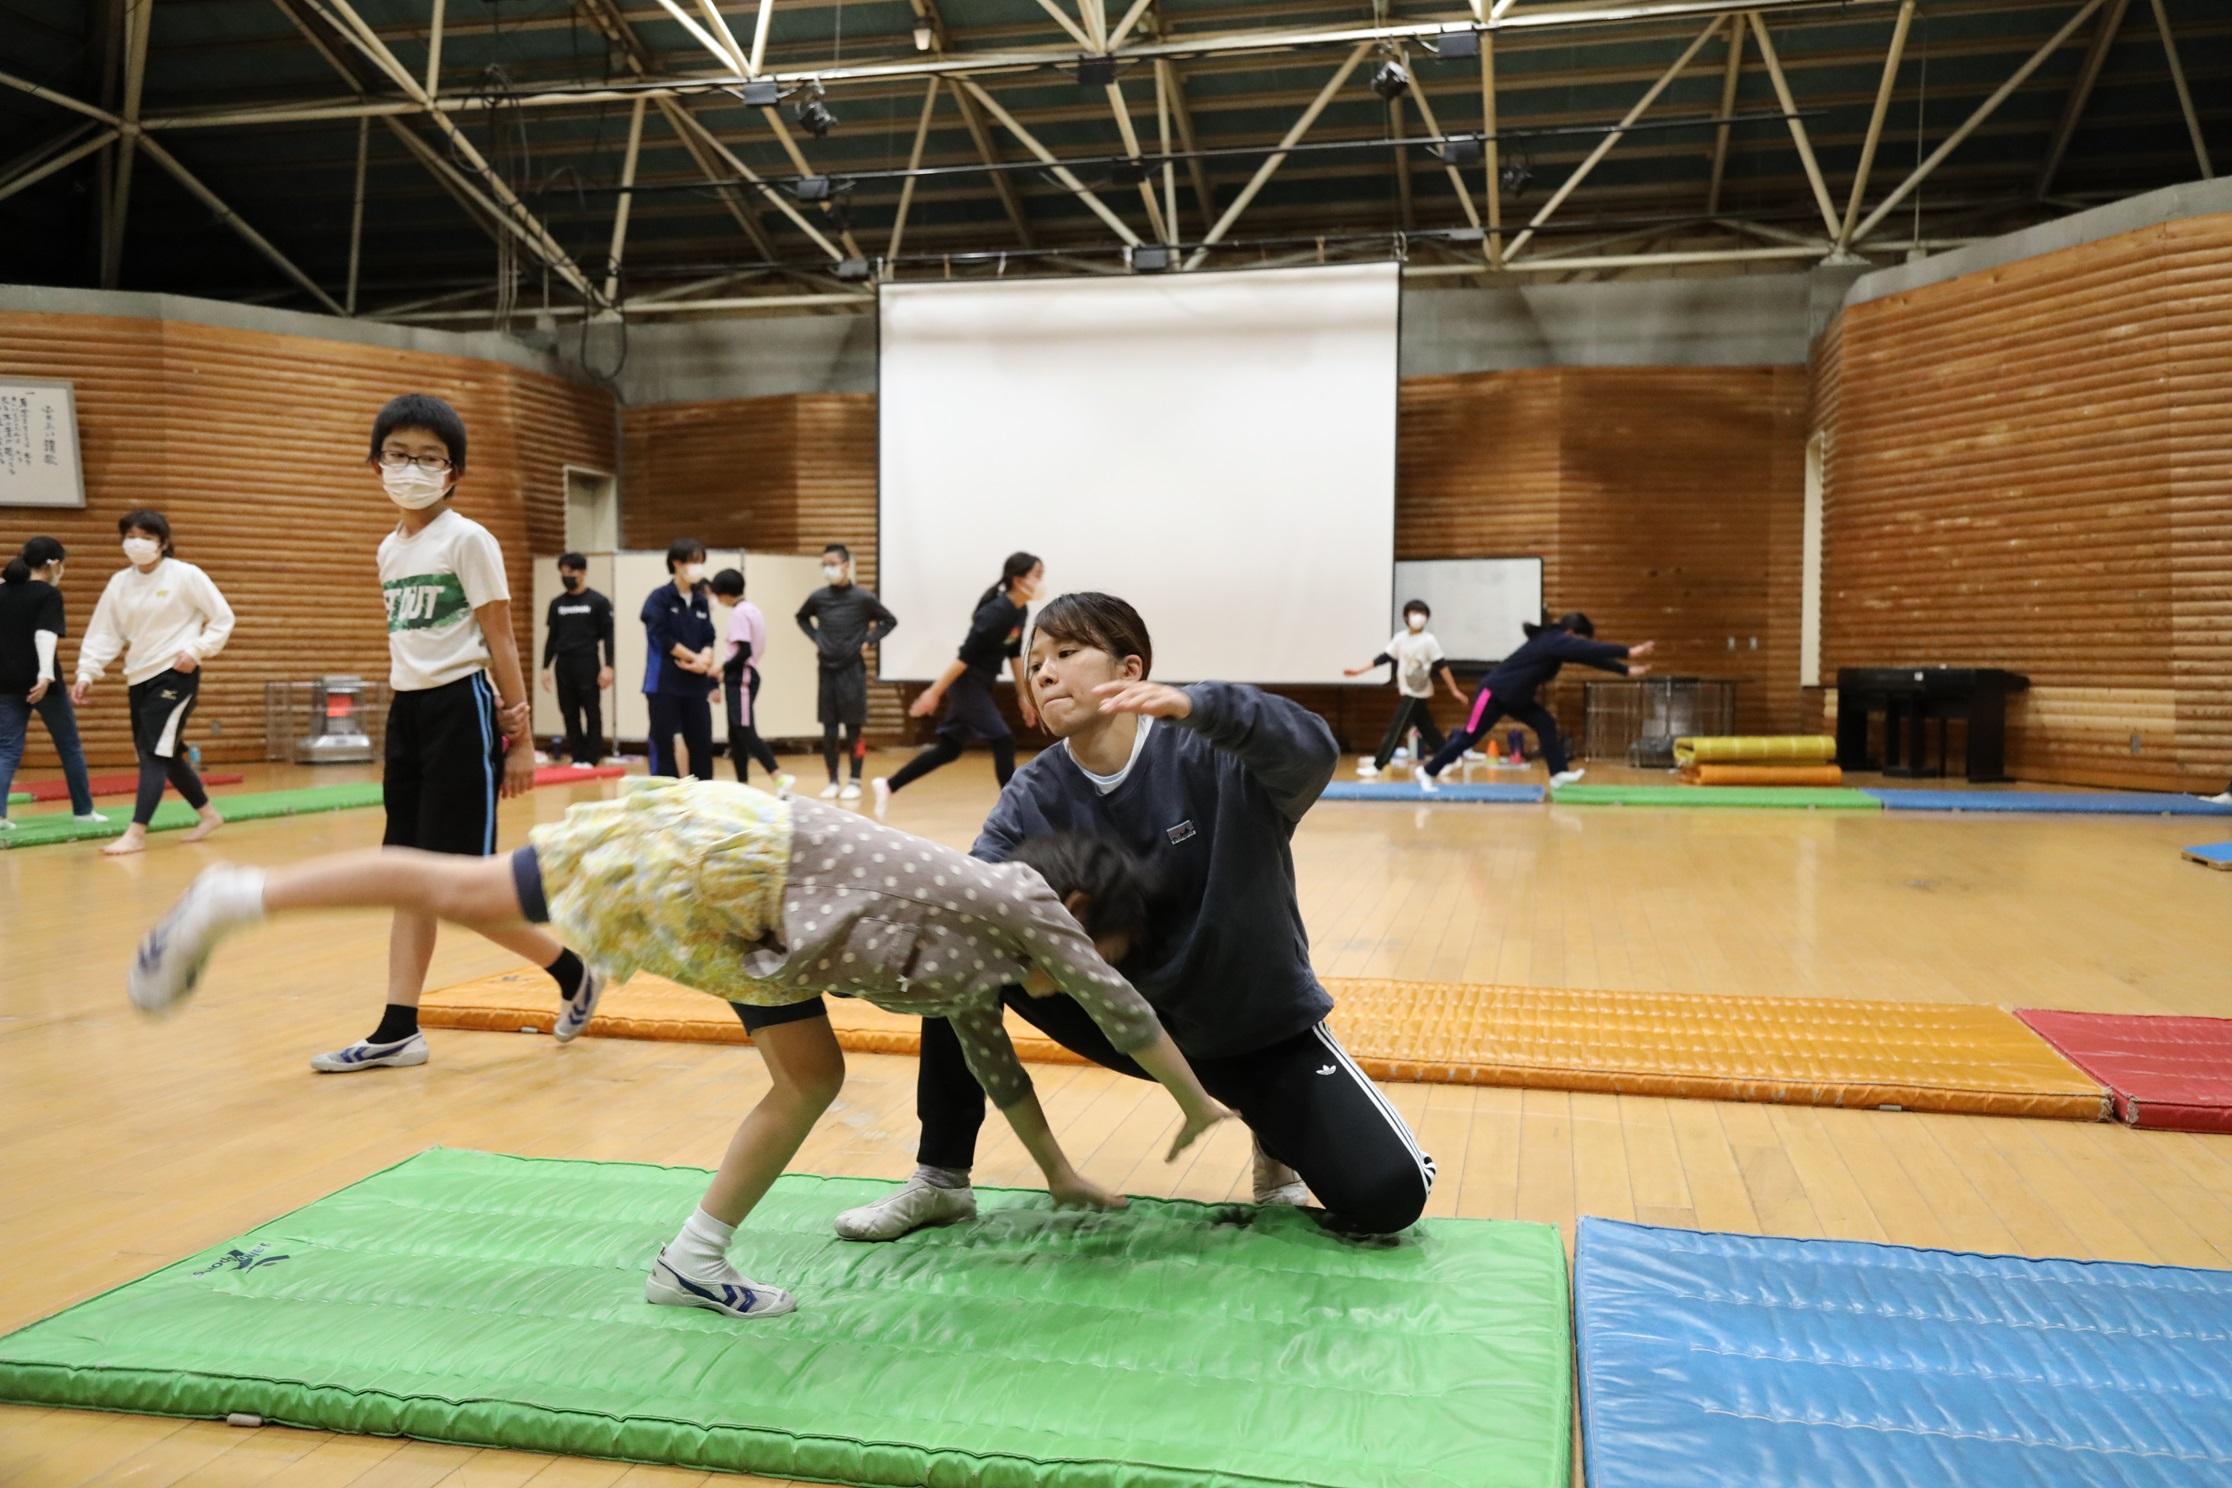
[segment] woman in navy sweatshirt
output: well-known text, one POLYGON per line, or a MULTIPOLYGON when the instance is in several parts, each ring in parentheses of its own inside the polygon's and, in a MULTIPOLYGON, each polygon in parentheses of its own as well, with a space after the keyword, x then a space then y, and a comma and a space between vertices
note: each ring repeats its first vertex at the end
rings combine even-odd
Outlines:
MULTIPOLYGON (((977 859, 1004 862, 1022 841, 1055 832, 1077 832, 1120 842, 1157 874, 1162 909, 1154 942, 1128 956, 1123 967, 1212 1092, 1240 1114, 1257 1138, 1256 1200, 1301 1204, 1314 1192, 1330 1226, 1351 1234, 1390 1234, 1412 1225, 1424 1209, 1435 1169, 1400 1116, 1324 1026, 1333 1002, 1313 972, 1297 898, 1290 837, 1336 768, 1339 748, 1323 720, 1296 704, 1249 687, 1207 681, 1180 689, 1149 681, 1153 648, 1136 609, 1111 595, 1077 592, 1048 603, 1031 628, 1028 677, 1043 727, 1060 741, 1013 775, 972 850, 977 859)), ((925 1020, 916 1099, 922 1128, 916 1177, 890 1197, 839 1216, 838 1234, 854 1240, 890 1240, 922 1226, 972 1218, 976 1208, 968 1177, 985 1103, 947 1022, 925 1020)), ((1065 1046, 1113 1070, 1146 1076, 1085 1019, 1009 988, 1007 1005, 1065 1046)))
POLYGON ((1525 625, 1526 641, 1485 676, 1462 729, 1451 737, 1417 777, 1422 792, 1434 793, 1439 774, 1469 750, 1506 715, 1535 732, 1550 770, 1552 785, 1568 785, 1582 778, 1583 770, 1569 770, 1562 738, 1553 716, 1534 699, 1538 689, 1553 681, 1564 664, 1572 662, 1632 677, 1646 676, 1651 667, 1631 664, 1631 659, 1651 654, 1656 642, 1627 646, 1594 640, 1594 625, 1584 613, 1568 612, 1552 625, 1525 625))

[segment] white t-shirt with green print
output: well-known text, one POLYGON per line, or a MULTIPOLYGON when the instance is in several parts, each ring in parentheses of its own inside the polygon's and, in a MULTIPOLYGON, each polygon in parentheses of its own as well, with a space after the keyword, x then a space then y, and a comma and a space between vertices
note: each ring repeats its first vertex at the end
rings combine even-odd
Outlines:
POLYGON ((510 598, 500 545, 482 525, 447 509, 413 535, 399 526, 381 542, 377 562, 385 598, 391 661, 390 686, 398 692, 439 688, 487 668, 491 652, 473 611, 487 603, 510 598))

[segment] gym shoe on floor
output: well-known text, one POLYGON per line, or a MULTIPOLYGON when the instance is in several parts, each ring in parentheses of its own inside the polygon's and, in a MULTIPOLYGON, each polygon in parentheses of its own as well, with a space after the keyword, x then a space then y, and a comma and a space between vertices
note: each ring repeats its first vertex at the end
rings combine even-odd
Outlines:
POLYGON ((1438 793, 1439 787, 1436 777, 1422 767, 1416 772, 1414 777, 1421 792, 1427 795, 1433 795, 1438 793))
POLYGON ((1306 1207, 1310 1202, 1309 1190, 1295 1170, 1273 1158, 1258 1143, 1253 1146, 1252 1163, 1252 1188, 1253 1202, 1260 1206, 1275 1205, 1306 1207))
POLYGON ((752 1282, 730 1267, 724 1267, 722 1277, 706 1282, 685 1277, 669 1263, 663 1246, 645 1285, 645 1300, 653 1305, 699 1307, 741 1320, 756 1320, 790 1313, 796 1309, 796 1298, 785 1290, 752 1282))
POLYGON ((836 1218, 835 1231, 840 1238, 858 1241, 893 1241, 919 1228, 974 1219, 977 1206, 972 1188, 944 1189, 915 1178, 882 1200, 843 1212, 836 1218))
POLYGON ((313 1069, 322 1072, 350 1072, 379 1067, 408 1067, 422 1065, 428 1061, 429 1049, 422 1033, 414 1033, 406 1039, 390 1043, 376 1044, 361 1040, 342 1049, 314 1056, 311 1062, 313 1069))
POLYGON ((840 791, 840 785, 832 780, 819 794, 819 798, 823 800, 834 800, 838 798, 840 791))
POLYGON ((13 820, 0 815, 0 831, 16 831, 18 824, 13 820))
POLYGON ((856 779, 846 782, 840 794, 840 799, 846 801, 856 801, 861 799, 863 793, 860 782, 856 779))
POLYGON ((878 821, 887 820, 892 794, 888 778, 878 777, 872 781, 873 804, 874 814, 878 821))
POLYGON ((2214 796, 2198 798, 2208 804, 2223 806, 2232 806, 2232 787, 2214 796))
POLYGON ((106 823, 109 819, 107 815, 97 810, 81 814, 74 815, 73 820, 79 823, 90 824, 106 823))
POLYGON ((788 773, 782 773, 775 776, 774 783, 776 788, 775 793, 779 799, 788 799, 795 789, 797 782, 796 776, 788 773))
POLYGON ((1554 787, 1573 785, 1581 781, 1585 775, 1585 769, 1577 768, 1552 774, 1549 783, 1554 787))
POLYGON ((240 905, 260 901, 260 871, 216 866, 199 875, 175 905, 143 938, 128 976, 128 994, 133 1005, 146 1014, 162 1011, 191 993, 221 935, 241 922, 240 905))
POLYGON ((1375 778, 1381 773, 1378 767, 1372 762, 1368 760, 1360 760, 1356 767, 1356 773, 1359 778, 1368 779, 1375 778))
POLYGON ((558 1043, 569 1043, 586 1030, 605 986, 605 978, 593 967, 585 966, 582 979, 575 995, 562 1000, 562 1006, 554 1022, 553 1035, 558 1043))

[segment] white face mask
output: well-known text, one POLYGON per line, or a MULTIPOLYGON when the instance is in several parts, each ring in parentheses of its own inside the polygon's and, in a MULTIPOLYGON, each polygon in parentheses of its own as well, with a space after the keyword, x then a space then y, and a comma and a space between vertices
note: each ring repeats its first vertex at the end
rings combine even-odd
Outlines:
POLYGON ((1414 613, 1405 617, 1406 625, 1411 632, 1416 633, 1423 630, 1425 622, 1425 616, 1414 613))
POLYGON ((841 581, 844 576, 844 567, 839 564, 824 564, 821 571, 826 582, 833 585, 841 581))
POLYGON ((122 549, 128 560, 136 566, 144 566, 153 562, 161 556, 161 545, 157 540, 141 537, 128 537, 122 540, 122 549))
POLYGON ((691 563, 681 565, 677 572, 684 587, 694 587, 702 580, 705 565, 691 563))
POLYGON ((448 492, 446 473, 428 470, 415 464, 393 467, 382 466, 381 475, 384 488, 392 501, 401 508, 412 510, 423 509, 441 500, 448 492))

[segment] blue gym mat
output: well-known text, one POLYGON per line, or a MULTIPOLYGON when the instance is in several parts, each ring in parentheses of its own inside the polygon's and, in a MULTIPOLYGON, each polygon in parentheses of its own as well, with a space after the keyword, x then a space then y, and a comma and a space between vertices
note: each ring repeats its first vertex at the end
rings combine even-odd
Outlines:
POLYGON ((1586 1218, 1580 1222, 1574 1274, 1587 1484, 1594 1488, 1713 1488, 1743 1484, 1844 1488, 1968 1483, 2003 1488, 2219 1488, 2232 1480, 2232 1272, 1970 1254, 1874 1244, 1705 1233, 1586 1218))
POLYGON ((1325 800, 1391 802, 1415 804, 1442 803, 1489 803, 1522 804, 1541 803, 1546 797, 1546 787, 1538 784, 1504 783, 1445 783, 1432 796, 1422 792, 1413 781, 1338 781, 1327 786, 1320 797, 1325 800))
POLYGON ((2171 793, 2123 792, 2097 793, 1944 789, 1903 789, 1871 788, 1866 793, 1879 799, 1887 810, 2120 815, 2176 815, 2232 817, 2232 807, 2219 806, 2188 796, 2171 793))
POLYGON ((2232 842, 2190 845, 2182 850, 2183 856, 2192 861, 2213 867, 2232 867, 2232 842))

